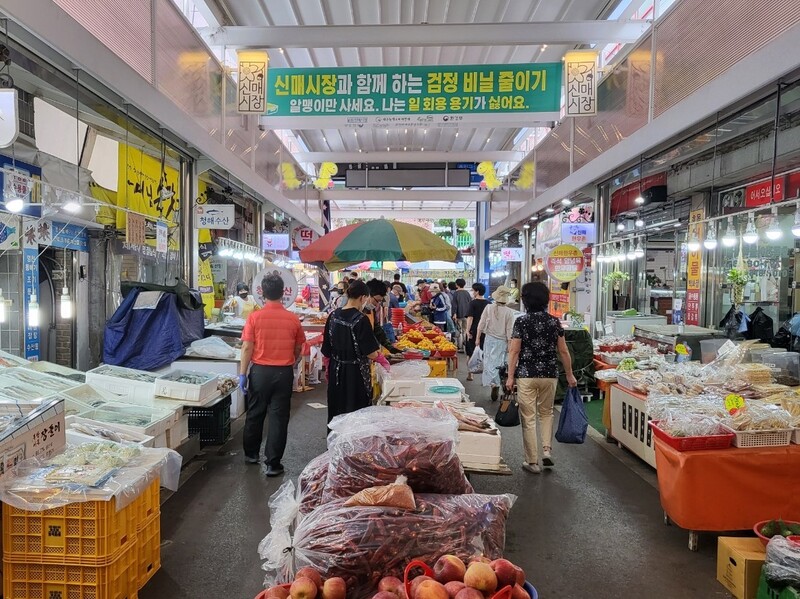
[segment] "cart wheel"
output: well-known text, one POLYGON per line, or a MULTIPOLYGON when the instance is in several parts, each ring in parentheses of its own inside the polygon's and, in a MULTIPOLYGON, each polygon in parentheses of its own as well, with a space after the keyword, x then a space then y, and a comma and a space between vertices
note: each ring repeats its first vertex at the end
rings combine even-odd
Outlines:
POLYGON ((699 536, 696 531, 689 531, 689 539, 688 546, 690 551, 694 552, 698 551, 698 546, 699 536))
POLYGON ((663 517, 663 521, 665 526, 671 526, 671 522, 669 517, 667 513, 665 512, 664 511, 663 517))

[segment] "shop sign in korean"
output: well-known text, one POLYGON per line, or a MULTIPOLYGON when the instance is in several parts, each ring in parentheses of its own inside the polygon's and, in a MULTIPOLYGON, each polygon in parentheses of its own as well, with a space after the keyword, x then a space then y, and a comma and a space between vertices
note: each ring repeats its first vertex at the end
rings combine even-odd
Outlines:
POLYGON ((588 116, 597 114, 597 61, 598 53, 594 51, 573 51, 566 54, 564 58, 565 68, 565 108, 567 116, 588 116))
POLYGON ((166 254, 168 249, 168 227, 166 223, 160 221, 156 223, 156 249, 157 253, 161 253, 166 254))
POLYGON ((545 261, 546 269, 550 277, 562 282, 568 282, 573 281, 578 278, 584 269, 585 263, 583 251, 574 245, 563 244, 556 247, 550 252, 545 261))
POLYGON ((126 241, 127 243, 137 245, 144 245, 146 242, 146 231, 145 216, 131 212, 127 214, 126 241))
POLYGON ((522 262, 524 258, 524 248, 518 247, 505 247, 501 249, 501 255, 502 259, 506 262, 522 262))
POLYGON ((268 62, 268 54, 262 50, 241 50, 237 52, 238 65, 237 94, 238 112, 244 114, 263 114, 265 110, 265 83, 267 78, 268 62))
POLYGON ((292 235, 293 247, 294 250, 299 251, 304 249, 319 238, 319 236, 314 229, 306 227, 296 227, 292 235))
POLYGON ((290 243, 290 237, 288 233, 262 233, 262 249, 266 251, 284 251, 289 249, 290 243))
POLYGON ((270 69, 268 73, 266 126, 273 129, 294 128, 359 128, 363 127, 396 128, 456 127, 463 125, 506 123, 518 125, 520 121, 535 122, 559 120, 563 68, 561 63, 531 63, 503 65, 441 65, 389 67, 270 69))
POLYGON ((595 223, 562 223, 561 241, 565 243, 583 245, 596 243, 595 223))
MULTIPOLYGON (((702 272, 702 250, 692 252, 688 252, 687 263, 687 287, 685 307, 685 315, 684 320, 685 324, 698 326, 700 321, 700 295, 702 272)), ((690 212, 689 229, 689 234, 690 238, 701 239, 703 234, 701 222, 704 216, 704 211, 702 210, 694 210, 690 212)))
POLYGON ((262 306, 264 302, 261 285, 262 281, 266 276, 275 274, 282 278, 284 285, 284 294, 281 302, 286 309, 294 304, 296 300, 299 288, 297 280, 293 272, 285 268, 280 267, 274 264, 269 264, 256 274, 253 280, 251 288, 254 292, 254 299, 262 306))
POLYGON ((195 211, 195 227, 199 229, 210 229, 229 230, 234 226, 235 220, 235 206, 231 204, 230 205, 214 204, 205 204, 196 206, 195 211))

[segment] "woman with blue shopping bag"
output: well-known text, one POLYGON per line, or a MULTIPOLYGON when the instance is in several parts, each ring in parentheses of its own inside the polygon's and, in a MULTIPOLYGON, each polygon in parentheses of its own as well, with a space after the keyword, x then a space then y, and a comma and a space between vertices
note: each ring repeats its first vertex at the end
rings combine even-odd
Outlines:
POLYGON ((558 359, 563 363, 570 392, 577 387, 577 381, 572 371, 571 358, 559 319, 547 313, 550 292, 544 283, 526 283, 521 290, 521 300, 527 312, 514 322, 509 351, 507 388, 512 391, 516 383, 520 419, 523 430, 523 439, 526 458, 522 468, 531 473, 541 473, 542 467, 551 468, 555 465, 551 452, 553 432, 553 409, 558 377, 558 359), (540 466, 538 449, 537 418, 541 426, 542 444, 542 461, 540 466))

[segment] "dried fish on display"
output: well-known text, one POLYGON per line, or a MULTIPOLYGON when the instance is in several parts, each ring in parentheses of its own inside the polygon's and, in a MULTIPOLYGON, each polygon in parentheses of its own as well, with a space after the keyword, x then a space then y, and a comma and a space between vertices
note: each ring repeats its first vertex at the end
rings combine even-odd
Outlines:
POLYGON ((155 383, 157 376, 150 373, 127 368, 118 367, 107 365, 103 365, 93 370, 92 373, 99 375, 107 376, 124 379, 137 382, 150 383, 155 383))

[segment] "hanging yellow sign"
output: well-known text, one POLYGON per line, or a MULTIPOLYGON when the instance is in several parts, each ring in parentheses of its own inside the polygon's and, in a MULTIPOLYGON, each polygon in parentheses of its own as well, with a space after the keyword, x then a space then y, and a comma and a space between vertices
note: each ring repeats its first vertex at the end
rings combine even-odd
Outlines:
MULTIPOLYGON (((212 240, 210 229, 197 229, 198 243, 200 247, 198 259, 197 287, 200 292, 204 307, 204 313, 205 317, 210 319, 212 316, 212 309, 215 305, 214 283, 211 266, 211 257, 208 253, 203 251, 203 245, 211 246, 212 240)), ((207 197, 208 191, 208 185, 201 179, 198 183, 198 197, 207 197)))

